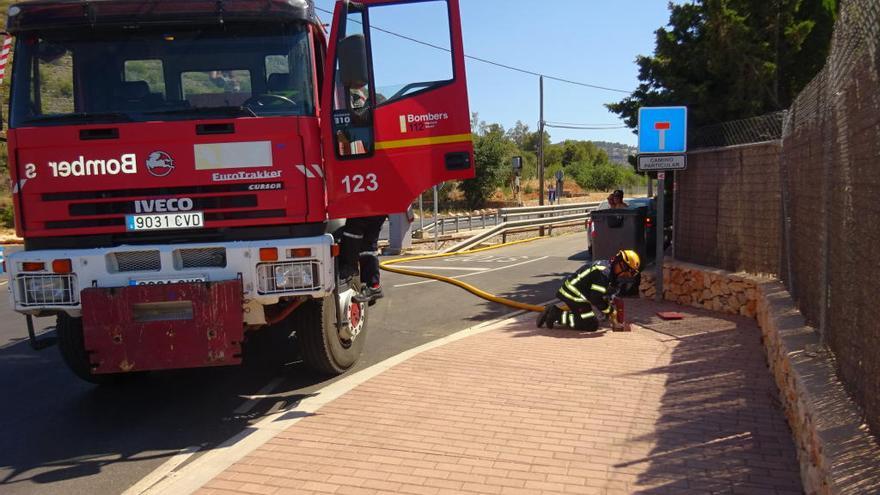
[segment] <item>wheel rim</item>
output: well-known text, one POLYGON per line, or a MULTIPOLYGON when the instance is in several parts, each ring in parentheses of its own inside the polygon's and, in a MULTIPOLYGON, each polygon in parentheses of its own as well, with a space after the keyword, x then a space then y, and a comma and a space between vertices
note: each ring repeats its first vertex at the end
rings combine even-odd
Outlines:
POLYGON ((364 303, 359 303, 352 301, 349 307, 349 313, 348 315, 351 328, 351 341, 355 340, 363 327, 364 321, 364 303))
POLYGON ((365 303, 359 303, 350 299, 346 309, 346 315, 347 325, 342 325, 339 331, 339 336, 340 342, 345 348, 349 348, 357 338, 364 326, 365 318, 365 303))

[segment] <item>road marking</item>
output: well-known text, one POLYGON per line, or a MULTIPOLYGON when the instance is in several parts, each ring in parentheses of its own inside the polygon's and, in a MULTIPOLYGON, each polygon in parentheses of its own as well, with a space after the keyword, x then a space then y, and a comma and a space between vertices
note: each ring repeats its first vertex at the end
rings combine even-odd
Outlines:
POLYGON ((8 279, 3 279, 5 280, 0 281, 0 286, 8 284, 8 279))
POLYGON ((144 478, 121 494, 124 495, 141 495, 147 493, 152 493, 151 488, 168 477, 183 463, 187 460, 201 448, 197 446, 192 446, 181 450, 144 478))
POLYGON ((485 255, 481 255, 475 256, 454 257, 444 258, 443 261, 448 262, 467 262, 490 263, 512 263, 512 262, 530 258, 527 256, 507 256, 485 255))
POLYGON ((245 396, 249 399, 233 411, 233 414, 242 415, 247 413, 263 399, 269 397, 272 391, 283 382, 283 378, 279 377, 271 381, 257 392, 257 394, 250 396, 245 396))
POLYGON ((439 266, 421 266, 403 265, 397 265, 402 268, 422 270, 449 270, 470 271, 481 272, 490 270, 489 268, 467 267, 461 267, 439 266))
MULTIPOLYGON (((475 273, 471 273, 448 278, 457 279, 464 278, 475 275, 479 275, 514 267, 534 262, 544 260, 550 256, 544 256, 542 257, 533 259, 501 267, 490 269, 475 273)), ((424 281, 393 285, 394 288, 403 287, 438 282, 437 280, 426 280, 424 281)))
MULTIPOLYGON (((147 476, 141 480, 135 485, 123 493, 123 495, 142 495, 156 493, 152 488, 158 484, 173 476, 176 469, 200 449, 197 445, 181 450, 147 476)), ((232 412, 238 415, 243 415, 251 411, 261 400, 270 396, 271 392, 285 380, 281 377, 277 377, 264 386, 255 395, 247 396, 247 400, 232 412)))
MULTIPOLYGON (((345 377, 312 394, 294 405, 267 416, 210 450, 180 469, 169 473, 157 483, 153 483, 147 491, 134 493, 126 492, 122 495, 185 495, 193 493, 228 468, 276 436, 294 425, 304 418, 314 415, 323 406, 333 401, 367 381, 401 363, 423 352, 509 324, 525 312, 518 311, 499 320, 489 321, 406 351, 351 375, 345 377)), ((152 472, 147 478, 153 478, 152 472)))

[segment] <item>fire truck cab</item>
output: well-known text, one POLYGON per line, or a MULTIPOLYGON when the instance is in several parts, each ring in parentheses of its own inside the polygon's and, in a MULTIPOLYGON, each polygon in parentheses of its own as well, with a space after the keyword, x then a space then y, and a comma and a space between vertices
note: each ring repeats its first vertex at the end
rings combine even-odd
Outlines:
POLYGON ((365 340, 368 305, 352 300, 360 281, 339 279, 334 220, 404 211, 420 192, 441 181, 471 178, 474 170, 458 0, 339 0, 328 33, 311 0, 35 0, 11 6, 7 30, 15 39, 7 135, 17 234, 24 238, 23 248, 6 256, 13 309, 28 316, 57 316, 57 340, 66 364, 82 379, 101 383, 137 371, 240 364, 248 337, 275 325, 294 336, 308 365, 322 372, 340 374, 355 364, 365 340))

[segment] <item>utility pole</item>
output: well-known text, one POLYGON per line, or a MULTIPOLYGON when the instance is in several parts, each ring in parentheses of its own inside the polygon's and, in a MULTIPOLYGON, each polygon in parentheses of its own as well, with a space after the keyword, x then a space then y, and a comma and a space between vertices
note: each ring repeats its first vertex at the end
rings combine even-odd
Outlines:
POLYGON ((439 215, 438 196, 439 198, 438 190, 438 186, 434 184, 433 189, 434 229, 434 251, 437 251, 439 246, 438 239, 439 232, 441 223, 440 222, 439 215))
POLYGON ((775 73, 773 90, 775 102, 775 106, 777 110, 781 108, 780 101, 780 77, 781 73, 780 66, 780 57, 781 35, 782 33, 781 28, 782 0, 777 0, 776 4, 777 10, 775 29, 775 73))
MULTIPOLYGON (((544 119, 543 76, 540 76, 539 81, 540 110, 539 117, 538 167, 539 185, 539 205, 544 206, 544 139, 544 119)), ((540 237, 544 235, 544 227, 542 226, 539 233, 540 237)))

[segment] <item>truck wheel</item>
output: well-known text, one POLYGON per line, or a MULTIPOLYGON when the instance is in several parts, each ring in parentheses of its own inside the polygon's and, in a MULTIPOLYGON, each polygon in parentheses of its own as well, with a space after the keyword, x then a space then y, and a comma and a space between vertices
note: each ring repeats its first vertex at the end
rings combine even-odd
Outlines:
POLYGON ((79 378, 88 382, 98 384, 108 384, 117 383, 123 375, 107 374, 92 374, 89 356, 84 347, 82 318, 73 318, 62 312, 56 319, 56 330, 58 346, 63 360, 70 370, 79 378))
POLYGON ((302 352, 303 359, 307 366, 322 374, 339 375, 353 366, 357 361, 362 351, 366 335, 366 304, 352 302, 348 305, 349 317, 356 331, 353 337, 340 335, 336 325, 336 312, 333 300, 333 295, 307 302, 292 315, 297 316, 297 336, 302 352))

